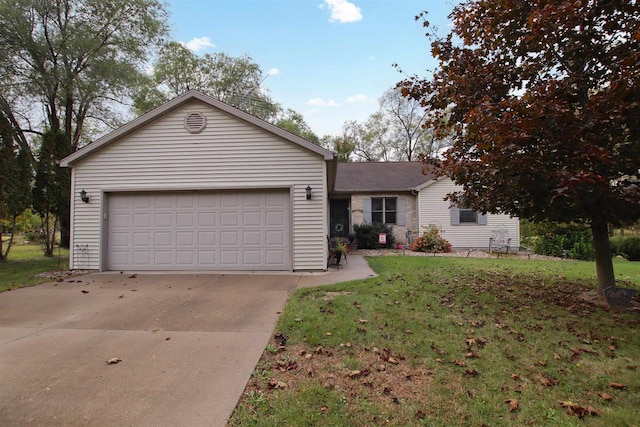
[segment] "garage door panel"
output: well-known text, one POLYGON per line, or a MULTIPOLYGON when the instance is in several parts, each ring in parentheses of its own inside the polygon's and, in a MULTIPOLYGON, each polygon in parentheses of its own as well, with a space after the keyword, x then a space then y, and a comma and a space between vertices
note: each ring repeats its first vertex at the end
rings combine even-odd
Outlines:
POLYGON ((216 245, 216 233, 212 231, 199 231, 198 234, 198 246, 202 247, 205 246, 212 246, 216 245))
POLYGON ((153 226, 156 228, 169 228, 173 227, 173 222, 174 214, 167 212, 163 213, 154 213, 154 219, 153 226))
POLYGON ((133 262, 134 266, 137 265, 143 266, 151 264, 150 263, 150 253, 147 251, 134 251, 133 254, 133 262))
POLYGON ((179 227, 193 227, 194 225, 194 221, 193 217, 194 215, 193 211, 188 213, 177 213, 176 216, 177 221, 176 222, 176 226, 179 227))
POLYGON ((196 244, 194 240, 194 232, 190 231, 186 232, 177 232, 176 235, 177 239, 176 243, 179 247, 183 246, 192 247, 196 246, 196 244))
POLYGON ((198 265, 205 266, 212 266, 216 265, 216 260, 215 251, 202 251, 202 250, 198 252, 198 265))
POLYGON ((198 226, 201 227, 215 227, 217 223, 216 218, 216 214, 213 212, 201 212, 199 213, 198 214, 198 226))
POLYGON ((243 220, 242 225, 245 227, 259 227, 262 223, 262 213, 258 211, 256 212, 249 212, 245 211, 244 213, 243 211, 243 220))
POLYGON ((173 245, 172 238, 172 233, 170 232, 155 232, 154 235, 154 242, 155 246, 164 246, 169 247, 173 245))
POLYGON ((235 192, 146 193, 110 194, 107 233, 107 268, 111 270, 135 269, 142 270, 183 270, 190 269, 213 270, 239 270, 248 269, 289 270, 291 265, 289 195, 287 191, 272 191, 256 192, 235 192))
POLYGON ((243 250, 242 255, 243 259, 242 259, 244 266, 251 266, 255 267, 259 266, 263 264, 262 258, 263 252, 258 250, 243 250))
POLYGON ((234 211, 235 212, 222 212, 220 215, 221 221, 221 226, 224 227, 238 227, 240 223, 239 220, 239 213, 234 211))
POLYGON ((133 205, 135 209, 148 209, 146 210, 156 207, 152 204, 154 200, 152 198, 144 197, 136 197, 134 198, 133 199, 133 205))
POLYGON ((145 231, 146 232, 134 232, 133 235, 133 243, 134 247, 149 247, 151 246, 151 242, 150 233, 145 231))
POLYGON ((270 226, 281 227, 285 226, 285 214, 281 211, 269 211, 271 212, 266 212, 265 223, 266 226, 270 226))
POLYGON ((260 246, 263 244, 262 241, 262 232, 260 231, 244 231, 243 234, 243 246, 260 246))
POLYGON ((265 264, 270 265, 279 265, 284 262, 285 262, 285 251, 281 250, 267 250, 265 253, 265 264))
POLYGON ((284 245, 286 240, 285 238, 285 234, 283 231, 275 230, 268 230, 265 232, 266 240, 265 244, 268 246, 280 246, 284 245))

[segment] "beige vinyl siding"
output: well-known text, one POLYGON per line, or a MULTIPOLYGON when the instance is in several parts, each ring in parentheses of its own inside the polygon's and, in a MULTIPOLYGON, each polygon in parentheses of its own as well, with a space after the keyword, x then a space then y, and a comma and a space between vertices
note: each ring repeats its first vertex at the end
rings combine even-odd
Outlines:
MULTIPOLYGON (((183 190, 207 190, 287 188, 291 190, 292 210, 292 249, 294 270, 319 270, 325 268, 326 196, 326 164, 321 156, 198 101, 193 101, 153 121, 146 126, 101 149, 74 165, 73 172, 74 215, 72 248, 88 246, 89 269, 101 269, 100 241, 103 234, 101 218, 106 210, 101 198, 104 192, 183 190), (184 117, 191 112, 199 112, 206 116, 207 126, 200 134, 190 134, 184 127, 184 117), (78 194, 84 188, 90 198, 90 204, 81 203, 78 194), (313 200, 306 200, 305 188, 309 185, 313 188, 313 200)), ((72 250, 72 268, 85 268, 74 255, 72 250)))
POLYGON ((487 214, 487 225, 472 224, 452 225, 449 210, 450 202, 442 199, 449 193, 459 188, 449 178, 443 178, 423 188, 419 193, 418 199, 419 223, 421 229, 432 224, 440 227, 443 232, 443 237, 451 243, 454 248, 488 248, 492 230, 503 226, 507 228, 509 237, 511 238, 511 249, 519 249, 520 241, 519 222, 517 218, 512 218, 507 215, 497 214, 487 214))

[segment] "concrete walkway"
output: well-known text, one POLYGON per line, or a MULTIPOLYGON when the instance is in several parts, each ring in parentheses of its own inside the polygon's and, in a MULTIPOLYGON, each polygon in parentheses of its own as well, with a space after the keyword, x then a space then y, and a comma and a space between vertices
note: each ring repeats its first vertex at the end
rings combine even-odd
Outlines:
POLYGON ((95 426, 225 426, 274 330, 277 319, 291 292, 297 288, 327 284, 370 277, 374 274, 360 255, 350 255, 344 268, 323 273, 254 274, 225 274, 203 273, 175 274, 136 274, 96 273, 0 294, 0 425, 95 426), (116 364, 106 364, 112 358, 122 359, 116 364))

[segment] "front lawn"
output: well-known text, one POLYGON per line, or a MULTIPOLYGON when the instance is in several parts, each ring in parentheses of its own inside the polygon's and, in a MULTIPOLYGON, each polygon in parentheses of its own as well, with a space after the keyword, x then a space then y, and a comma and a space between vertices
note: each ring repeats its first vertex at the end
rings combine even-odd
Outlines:
POLYGON ((4 262, 0 262, 0 292, 21 287, 30 286, 44 282, 51 280, 49 279, 36 276, 45 272, 56 270, 66 270, 68 267, 68 250, 64 249, 56 249, 54 257, 44 257, 42 247, 38 244, 19 244, 12 246, 8 260, 4 262))
MULTIPOLYGON (((582 292, 595 289, 594 264, 585 262, 412 257, 376 257, 368 260, 380 277, 331 286, 298 290, 290 299, 278 323, 276 333, 258 365, 243 396, 230 421, 230 425, 363 426, 379 425, 480 426, 544 425, 637 426, 640 403, 640 357, 640 311, 596 306, 577 298, 582 292)), ((615 268, 621 286, 640 288, 640 263, 616 262, 615 268)))

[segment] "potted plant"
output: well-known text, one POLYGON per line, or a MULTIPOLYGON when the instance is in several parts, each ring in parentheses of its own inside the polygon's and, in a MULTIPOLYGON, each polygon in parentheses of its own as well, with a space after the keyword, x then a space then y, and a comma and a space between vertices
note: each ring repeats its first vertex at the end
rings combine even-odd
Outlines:
POLYGON ((343 242, 339 240, 334 244, 332 250, 335 255, 336 259, 336 265, 339 267, 343 252, 344 253, 346 253, 347 249, 347 245, 343 242))

